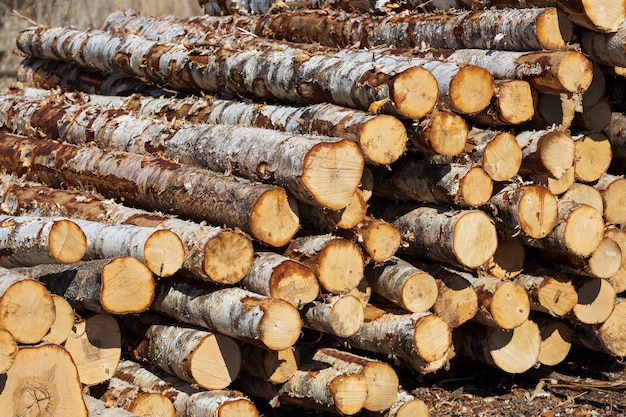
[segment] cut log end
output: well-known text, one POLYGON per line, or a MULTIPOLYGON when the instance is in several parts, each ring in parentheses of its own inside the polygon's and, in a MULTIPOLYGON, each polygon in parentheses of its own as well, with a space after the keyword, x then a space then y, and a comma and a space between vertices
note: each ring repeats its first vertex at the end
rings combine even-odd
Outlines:
POLYGON ((364 311, 362 303, 357 297, 350 295, 343 295, 334 304, 331 310, 326 324, 331 328, 327 329, 333 334, 340 337, 349 337, 355 335, 358 331, 362 324, 364 319, 364 311))
POLYGON ((577 321, 584 324, 597 324, 602 323, 608 319, 614 308, 616 297, 615 288, 606 280, 602 279, 590 278, 577 288, 578 300, 572 311, 577 321))
POLYGON ((72 307, 63 297, 56 295, 52 295, 55 308, 55 320, 47 334, 42 339, 42 341, 53 343, 61 344, 65 342, 69 336, 75 323, 76 315, 72 307))
POLYGON ((602 193, 602 196, 604 208, 604 216, 608 222, 621 225, 626 223, 626 179, 622 178, 619 178, 608 185, 602 193))
POLYGON ((408 139, 407 131, 403 123, 393 116, 385 115, 379 115, 364 123, 359 138, 359 144, 363 152, 364 156, 370 163, 386 165, 395 161, 404 153, 408 139))
POLYGON ((10 369, 13 364, 18 350, 18 346, 14 338, 8 330, 4 329, 0 329, 0 374, 5 374, 10 369))
POLYGON ((521 325, 528 319, 530 312, 530 304, 528 296, 525 290, 522 286, 510 281, 505 281, 496 290, 492 298, 490 311, 495 323, 502 329, 513 329, 521 325))
POLYGON ((551 7, 546 9, 537 17, 536 24, 536 29, 538 41, 542 45, 544 49, 553 50, 563 49, 572 39, 574 30, 574 25, 567 15, 559 9, 551 7))
POLYGON ((426 362, 434 362, 446 356, 451 345, 452 341, 452 334, 450 326, 441 318, 434 314, 430 314, 419 319, 415 326, 414 335, 414 343, 417 355, 426 362))
POLYGON ((130 257, 121 257, 113 260, 105 266, 102 271, 101 278, 102 283, 101 298, 102 307, 108 312, 116 314, 137 313, 147 310, 152 302, 155 292, 155 285, 152 273, 148 267, 136 258, 130 257))
POLYGON ((480 270, 485 272, 485 275, 503 279, 508 279, 519 275, 523 270, 525 258, 525 247, 520 239, 516 237, 511 237, 503 233, 499 234, 498 246, 494 255, 490 261, 480 267, 480 270))
POLYGON ((570 351, 572 343, 572 330, 565 322, 558 320, 549 320, 545 323, 540 323, 541 347, 538 360, 542 365, 550 366, 554 366, 562 362, 566 358, 570 351))
POLYGON ((512 374, 522 373, 528 370, 537 363, 541 345, 541 337, 539 328, 535 322, 528 320, 521 325, 512 330, 494 329, 489 339, 489 349, 491 357, 494 363, 499 369, 512 374))
POLYGON ((392 101, 394 102, 399 114, 408 118, 417 119, 423 117, 432 111, 438 101, 439 93, 439 86, 434 76, 428 71, 420 67, 411 67, 394 78, 392 89, 392 101))
POLYGON ((364 160, 362 152, 358 145, 346 139, 338 142, 322 142, 314 146, 309 152, 304 163, 302 177, 302 182, 309 192, 319 204, 332 210, 341 210, 349 204, 360 182, 364 165, 364 160))
POLYGON ((461 264, 471 268, 476 268, 484 264, 492 257, 496 250, 497 246, 497 236, 496 229, 491 220, 485 213, 477 211, 467 211, 457 222, 454 228, 453 245, 454 252, 458 260, 461 264))
POLYGON ((176 234, 168 230, 158 230, 149 237, 146 241, 143 254, 146 266, 156 275, 160 277, 167 277, 171 276, 175 273, 182 267, 184 259, 184 248, 181 240, 176 234))
POLYGON ((250 400, 242 398, 230 400, 220 405, 216 415, 220 417, 237 417, 241 416, 252 417, 258 417, 259 415, 258 410, 254 404, 250 400))
POLYGON ((493 181, 483 168, 479 167, 472 167, 460 181, 460 191, 459 193, 464 201, 470 206, 475 207, 485 204, 490 198, 493 192, 493 181))
POLYGON ((537 298, 538 303, 549 311, 549 313, 557 316, 562 317, 572 311, 578 301, 578 295, 573 285, 569 279, 553 276, 555 277, 550 277, 538 291, 537 298))
POLYGON ((374 262, 383 262, 396 254, 401 244, 401 235, 397 227, 388 222, 371 218, 366 222, 365 227, 360 227, 359 232, 360 236, 359 241, 367 254, 374 262))
POLYGON ((450 83, 449 92, 449 96, 454 109, 459 112, 465 114, 472 114, 477 113, 486 108, 489 104, 495 93, 495 87, 493 77, 490 72, 483 68, 471 65, 467 65, 459 70, 456 75, 450 83))
POLYGON ((604 237, 599 246, 588 259, 588 269, 591 274, 598 278, 610 278, 617 274, 621 267, 623 255, 620 246, 614 240, 609 237, 604 237))
POLYGON ((513 134, 503 132, 498 135, 486 145, 483 155, 481 166, 493 181, 504 181, 509 180, 515 176, 519 171, 522 161, 522 151, 513 134))
POLYGON ((519 201, 518 214, 519 222, 521 229, 527 236, 538 239, 546 237, 554 228, 557 222, 558 214, 558 203, 556 198, 546 187, 530 185, 523 188, 523 195, 519 201))
POLYGON ((460 154, 464 150, 466 143, 469 129, 467 123, 463 117, 454 113, 447 111, 434 110, 430 115, 430 122, 423 133, 416 138, 411 139, 416 147, 429 149, 432 153, 445 156, 454 156, 460 154), (419 139, 424 140, 426 143, 422 146, 414 142, 419 139))
POLYGON ((259 337, 261 342, 268 348, 274 350, 283 350, 292 347, 300 335, 302 323, 298 310, 293 305, 281 300, 273 300, 272 303, 266 305, 265 309, 265 313, 259 326, 259 337))
POLYGON ((35 280, 27 279, 15 283, 6 290, 0 300, 0 327, 9 330, 17 342, 25 344, 31 344, 38 343, 47 334, 55 319, 55 312, 53 299, 44 285, 35 280))
POLYGON ((286 301, 298 308, 303 305, 313 301, 318 296, 319 290, 319 285, 317 279, 312 271, 301 263, 290 260, 287 260, 276 267, 270 279, 270 296, 279 299, 286 301))
POLYGON ((341 413, 348 415, 354 415, 362 409, 367 397, 368 388, 366 380, 364 376, 357 374, 349 374, 351 375, 339 376, 333 379, 329 385, 329 390, 332 395, 335 408, 341 413))
POLYGON ((204 272, 211 281, 222 284, 234 284, 242 280, 245 275, 249 270, 254 258, 254 249, 252 243, 249 238, 241 233, 227 230, 223 230, 215 237, 206 243, 203 249, 204 254, 202 264, 202 268, 204 272))
POLYGON ((616 303, 612 312, 605 322, 598 326, 595 331, 598 345, 594 346, 588 346, 605 352, 621 357, 626 356, 626 341, 623 335, 623 330, 626 323, 626 302, 621 301, 616 303))
POLYGON ((389 409, 396 399, 399 385, 399 380, 396 371, 389 365, 382 362, 372 361, 365 366, 364 373, 368 387, 368 394, 365 402, 363 408, 370 411, 379 412, 389 409))
POLYGON ((587 4, 584 1, 585 7, 585 12, 587 17, 593 26, 589 28, 601 32, 616 32, 626 17, 626 2, 622 1, 608 0, 598 0, 587 4))
POLYGON ((547 134, 541 139, 540 150, 540 158, 543 166, 549 174, 556 178, 561 178, 570 169, 574 166, 575 157, 574 142, 569 134, 564 131, 556 130, 547 134))
POLYGON ((78 225, 69 220, 59 220, 54 222, 49 234, 49 244, 52 257, 62 263, 72 263, 77 262, 83 258, 87 248, 87 240, 83 232, 78 225))
POLYGON ((575 150, 575 177, 577 181, 584 182, 592 182, 598 180, 609 167, 613 156, 610 142, 606 136, 600 133, 591 133, 578 138, 575 142, 574 146, 575 150))
POLYGON ((421 312, 426 311, 434 305, 437 299, 438 293, 438 288, 437 281, 430 274, 423 272, 419 272, 412 275, 407 279, 402 287, 400 303, 402 308, 412 312, 421 312))
POLYGON ((601 213, 592 207, 585 205, 580 205, 572 210, 567 217, 563 238, 564 244, 569 252, 577 256, 586 257, 591 255, 599 246, 603 238, 605 224, 601 213))
POLYGON ((250 231, 253 237, 264 243, 274 247, 281 247, 287 244, 295 234, 299 227, 299 221, 297 203, 281 188, 276 188, 262 194, 255 203, 255 207, 251 210, 249 218, 250 231))
POLYGON ((560 83, 566 91, 574 93, 582 93, 588 89, 591 84, 593 77, 593 69, 591 61, 581 53, 573 51, 571 51, 562 59, 558 69, 557 76, 560 83))
POLYGON ((171 401, 165 396, 161 394, 145 392, 134 400, 132 404, 126 409, 131 413, 138 416, 140 416, 176 417, 176 411, 171 401))
POLYGON ((4 414, 14 416, 47 416, 84 417, 88 415, 82 396, 82 391, 75 365, 67 351, 57 344, 43 344, 36 346, 21 347, 17 352, 14 363, 6 375, 6 382, 0 395, 0 406, 4 414))
POLYGON ((475 289, 468 281, 459 275, 450 273, 438 278, 438 297, 432 309, 432 311, 445 321, 451 328, 456 328, 468 321, 475 316, 478 310, 478 297, 475 289))
POLYGON ((566 171, 561 178, 556 178, 551 175, 539 174, 531 175, 531 179, 538 185, 546 187, 552 194, 557 195, 563 194, 565 192, 575 183, 575 169, 576 168, 572 167, 566 171))
POLYGON ((560 196, 560 200, 569 200, 581 204, 585 204, 591 206, 603 214, 604 208, 601 193, 589 185, 574 182, 564 194, 560 196))
POLYGON ((318 272, 318 279, 321 286, 330 293, 343 294, 347 293, 356 288, 362 279, 364 270, 362 254, 357 246, 351 242, 344 239, 334 239, 326 245, 319 257, 318 272))
POLYGON ((189 359, 191 363, 189 366, 193 380, 200 386, 206 389, 223 389, 227 387, 236 379, 239 374, 241 363, 241 356, 239 348, 236 342, 231 338, 218 334, 210 334, 199 343, 197 348, 189 359))

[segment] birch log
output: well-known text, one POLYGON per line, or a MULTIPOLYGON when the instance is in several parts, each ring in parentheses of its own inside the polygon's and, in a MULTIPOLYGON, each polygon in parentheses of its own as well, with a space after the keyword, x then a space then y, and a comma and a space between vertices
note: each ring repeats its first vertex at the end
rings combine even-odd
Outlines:
POLYGON ((48 332, 55 320, 55 312, 53 299, 47 289, 39 282, 15 271, 0 267, 0 327, 9 331, 17 343, 34 344, 40 342, 48 332))
POLYGON ((308 267, 301 263, 279 254, 271 252, 256 252, 254 261, 250 269, 241 282, 242 286, 250 291, 273 298, 284 300, 299 308, 317 298, 319 291, 319 286, 316 276, 308 267))
POLYGON ((362 221, 366 215, 367 209, 367 204, 361 192, 357 189, 347 206, 339 210, 330 210, 324 207, 311 205, 303 203, 298 203, 298 208, 299 216, 303 230, 307 230, 307 232, 313 234, 337 232, 340 229, 349 229, 354 227, 362 221))
POLYGON ((575 168, 571 167, 570 169, 566 170, 564 174, 558 179, 547 173, 538 173, 529 175, 530 180, 536 184, 546 188, 556 196, 563 194, 575 183, 575 168))
POLYGON ((529 184, 511 183, 500 190, 490 199, 490 203, 496 208, 497 212, 496 220, 508 231, 513 234, 521 231, 525 235, 531 238, 540 239, 548 236, 557 224, 558 214, 558 201, 547 188, 537 185, 529 184))
POLYGON ((534 321, 539 325, 542 340, 540 352, 538 360, 540 364, 548 366, 553 366, 557 365, 566 359, 571 349, 574 330, 564 321, 550 316, 544 315, 538 317, 534 317, 534 321))
POLYGON ((268 349, 248 343, 242 342, 240 347, 242 358, 242 373, 248 374, 274 384, 280 384, 286 382, 297 371, 300 360, 299 350, 294 347, 278 351, 268 349))
MULTIPOLYGON (((198 89, 209 92, 220 92, 266 99, 274 99, 302 103, 330 102, 340 105, 367 110, 376 102, 384 101, 386 105, 377 108, 403 117, 418 118, 428 113, 436 103, 438 90, 436 81, 428 71, 418 67, 379 67, 374 69, 372 63, 356 63, 325 54, 311 54, 301 48, 284 45, 280 48, 239 52, 231 46, 213 47, 206 46, 193 52, 181 44, 151 41, 136 35, 121 37, 97 30, 84 32, 67 28, 49 28, 39 27, 21 31, 17 38, 18 47, 27 55, 47 59, 64 59, 80 65, 128 75, 139 76, 158 83, 166 83, 174 89, 198 89), (268 75, 278 73, 283 74, 273 85, 268 75), (67 48, 53 48, 51 43, 63 45, 67 48), (169 60, 168 65, 161 65, 159 61, 169 60), (61 36, 65 42, 54 43, 61 36), (141 61, 146 65, 134 65, 141 61), (223 84, 222 77, 229 81, 223 84)), ((249 37, 245 44, 251 47, 256 41, 249 37)))
POLYGON ((322 289, 330 293, 345 294, 356 288, 363 277, 363 271, 364 267, 362 255, 359 248, 353 243, 345 239, 331 235, 308 235, 293 239, 285 251, 286 256, 302 263, 310 268, 316 276, 322 289))
POLYGON ((476 268, 488 261, 494 255, 497 245, 497 233, 491 219, 483 212, 475 210, 458 210, 441 207, 417 206, 411 203, 394 206, 382 203, 370 206, 371 212, 378 216, 391 222, 399 229, 407 245, 402 248, 403 252, 410 253, 428 259, 463 268, 476 268))
POLYGON ((617 297, 615 290, 607 280, 595 278, 580 277, 576 277, 573 281, 577 291, 578 297, 577 303, 572 310, 571 320, 575 323, 590 324, 600 324, 608 320, 614 308, 617 297))
POLYGON ((527 292, 530 303, 530 308, 534 311, 538 311, 550 314, 559 317, 563 317, 570 313, 577 303, 578 299, 578 294, 570 278, 565 274, 543 268, 533 268, 519 275, 515 278, 515 282, 522 286, 527 292))
POLYGON ((2 328, 0 331, 0 372, 5 375, 12 366, 16 355, 18 351, 18 346, 15 339, 12 335, 9 330, 2 328))
POLYGON ((343 295, 331 295, 320 297, 302 308, 302 315, 303 326, 344 338, 352 336, 356 334, 363 323, 364 317, 363 305, 359 299, 352 295, 347 294, 343 295))
POLYGON ((526 254, 526 249, 519 235, 514 235, 502 228, 498 228, 498 245, 496 251, 490 260, 477 269, 479 275, 491 276, 502 279, 510 279, 520 274, 523 270, 525 266, 526 254))
POLYGON ((102 397, 103 402, 110 406, 124 409, 139 416, 166 417, 176 417, 176 411, 170 399, 161 394, 146 389, 138 385, 130 383, 114 376, 108 383, 106 391, 102 397))
POLYGON ((492 195, 493 187, 493 181, 483 168, 469 164, 452 163, 448 164, 432 164, 412 158, 406 158, 394 164, 389 168, 379 167, 373 170, 373 174, 377 180, 374 184, 374 193, 392 200, 404 201, 408 200, 440 205, 445 205, 449 204, 462 207, 475 207, 480 206, 487 202, 492 195))
POLYGON ((363 416, 367 417, 430 417, 430 412, 425 402, 417 398, 403 389, 400 389, 397 394, 394 402, 390 408, 383 413, 363 412, 363 416))
POLYGON ((478 295, 475 288, 463 276, 438 266, 433 266, 429 268, 424 264, 419 264, 422 269, 428 270, 431 275, 437 279, 438 289, 438 296, 432 308, 432 312, 442 319, 453 329, 472 319, 476 314, 478 310, 478 295))
POLYGON ((138 417, 137 415, 126 410, 121 408, 107 406, 107 404, 102 401, 91 396, 83 393, 83 399, 86 406, 89 412, 89 417, 138 417))
POLYGON ((616 293, 621 293, 626 291, 626 231, 615 227, 608 227, 605 231, 605 236, 610 238, 619 246, 622 253, 622 263, 617 273, 608 279, 614 288, 616 293))
POLYGON ((213 333, 168 322, 151 315, 143 315, 139 317, 128 317, 120 321, 124 336, 123 345, 126 352, 137 361, 147 362, 182 380, 209 390, 226 388, 238 377, 241 367, 241 355, 238 345, 233 339, 217 333, 213 333))
POLYGON ((54 139, 58 138, 81 146, 93 140, 103 150, 113 150, 146 154, 164 155, 181 163, 203 167, 216 172, 226 172, 255 181, 278 184, 284 187, 294 196, 306 203, 328 207, 334 210, 342 209, 348 205, 360 181, 364 162, 360 148, 351 141, 322 136, 306 136, 264 129, 234 125, 194 124, 179 125, 151 117, 140 118, 127 111, 119 109, 102 110, 89 103, 82 105, 70 105, 56 102, 55 97, 43 102, 24 99, 20 96, 5 96, 0 102, 0 122, 9 127, 16 133, 54 139))
POLYGON ((603 202, 604 211, 603 215, 607 222, 620 225, 626 223, 626 180, 623 176, 619 176, 606 173, 599 178, 597 182, 593 184, 593 187, 601 193, 603 202))
POLYGON ((79 261, 85 253, 87 246, 87 241, 84 233, 77 224, 68 219, 51 218, 47 217, 17 216, 5 216, 0 216, 0 245, 3 249, 0 259, 0 265, 5 267, 28 266, 43 263, 60 263, 69 264, 79 261))
POLYGON ((159 282, 152 310, 177 320, 219 332, 225 335, 262 345, 273 350, 283 350, 291 347, 299 337, 302 323, 297 309, 288 302, 267 297, 238 288, 216 289, 185 282, 159 282))
POLYGON ((556 127, 562 130, 570 128, 573 124, 576 113, 582 111, 582 95, 578 93, 562 93, 556 94, 550 94, 546 93, 538 94, 535 100, 535 111, 532 120, 522 126, 530 130, 535 129, 544 130, 552 127, 556 127))
POLYGON ((178 416, 194 415, 198 416, 205 415, 209 416, 216 415, 223 417, 258 417, 258 411, 250 399, 238 391, 230 390, 214 390, 210 391, 198 390, 189 384, 155 369, 149 371, 137 363, 127 360, 121 360, 115 372, 115 376, 122 380, 130 382, 151 391, 159 393, 170 399, 174 405, 178 416))
POLYGON ((623 337, 624 326, 626 322, 626 302, 622 299, 617 299, 611 314, 604 323, 592 324, 583 326, 578 331, 574 333, 574 342, 587 348, 609 354, 615 356, 622 356, 626 355, 626 344, 623 337))
POLYGON ((602 131, 607 137, 611 144, 612 150, 615 157, 623 158, 626 157, 626 117, 625 113, 614 111, 611 116, 611 120, 608 126, 602 131))
POLYGON ((99 313, 122 314, 138 313, 147 310, 150 306, 155 294, 154 279, 151 271, 142 263, 135 258, 129 257, 117 257, 119 258, 78 262, 70 265, 59 265, 43 264, 31 267, 17 269, 20 273, 38 280, 45 284, 48 290, 65 298, 75 309, 86 309, 99 313))
POLYGON ((0 164, 15 173, 29 172, 29 176, 36 177, 43 182, 58 187, 61 183, 83 187, 90 184, 103 194, 124 200, 150 209, 176 213, 183 216, 220 225, 225 224, 242 229, 260 241, 270 245, 283 246, 291 239, 298 227, 298 219, 294 203, 283 188, 251 182, 232 176, 226 176, 199 168, 189 167, 160 158, 121 152, 108 153, 95 148, 81 147, 28 138, 1 132, 3 158, 0 159, 0 164))
POLYGON ((418 151, 428 155, 436 155, 453 156, 462 152, 465 146, 468 135, 468 125, 464 118, 452 112, 445 110, 436 108, 431 113, 420 120, 414 123, 413 127, 408 129, 408 133, 411 147, 418 151))
POLYGON ((410 312, 423 312, 428 310, 435 304, 438 294, 437 282, 432 275, 414 266, 410 263, 398 257, 393 257, 378 265, 368 265, 365 270, 365 277, 372 287, 374 293, 391 303, 410 312))
POLYGON ((20 347, 15 356, 15 360, 13 365, 6 374, 6 382, 0 395, 0 406, 5 414, 16 416, 25 415, 59 417, 88 417, 88 412, 82 397, 82 390, 77 371, 71 356, 62 346, 49 343, 34 346, 26 346, 20 347))
POLYGON ((574 167, 575 155, 575 147, 574 142, 570 134, 566 132, 558 130, 545 130, 541 131, 524 131, 515 136, 522 150, 522 164, 519 171, 523 174, 528 174, 546 173, 558 179, 562 177, 570 168, 574 167))
POLYGON ((349 230, 341 231, 337 234, 352 241, 357 243, 361 248, 364 254, 370 259, 375 262, 383 262, 395 255, 400 248, 401 240, 401 236, 399 230, 392 224, 383 220, 375 218, 371 216, 367 216, 357 225, 349 230))
POLYGON ((62 216, 113 224, 125 224, 171 230, 179 236, 184 246, 183 268, 186 274, 205 280, 226 284, 234 284, 241 280, 250 267, 254 253, 252 244, 249 237, 240 232, 223 228, 204 225, 159 213, 146 211, 129 207, 111 200, 104 200, 93 193, 56 189, 44 186, 39 183, 20 181, 15 177, 7 174, 0 174, 0 209, 11 215, 62 216))
POLYGON ((453 156, 444 156, 434 155, 427 158, 432 162, 441 164, 446 163, 474 164, 482 168, 493 181, 504 181, 509 180, 516 176, 521 166, 522 160, 522 153, 521 148, 514 135, 510 133, 501 131, 486 130, 474 128, 469 131, 463 152, 453 156))
POLYGON ((527 81, 519 80, 495 80, 496 93, 489 106, 479 113, 470 116, 470 120, 476 124, 486 126, 504 126, 519 125, 532 119, 535 112, 535 95, 531 86, 527 81))
POLYGON ((590 185, 579 183, 575 183, 565 192, 559 198, 563 200, 571 200, 578 203, 588 205, 603 213, 604 211, 604 207, 601 193, 590 185))

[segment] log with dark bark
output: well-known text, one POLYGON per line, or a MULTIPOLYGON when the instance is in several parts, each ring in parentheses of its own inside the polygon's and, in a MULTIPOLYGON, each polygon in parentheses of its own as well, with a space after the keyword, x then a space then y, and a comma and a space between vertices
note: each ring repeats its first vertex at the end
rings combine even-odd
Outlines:
POLYGON ((97 314, 86 318, 76 326, 66 341, 64 345, 74 361, 81 383, 88 386, 95 385, 108 381, 113 375, 121 356, 122 349, 120 328, 115 318, 105 314, 97 314))
POLYGON ((224 224, 242 229, 260 241, 273 246, 283 246, 294 236, 299 224, 295 204, 283 188, 249 181, 233 176, 227 176, 203 169, 186 166, 161 158, 122 152, 105 152, 95 148, 77 146, 36 139, 0 132, 1 146, 4 157, 0 159, 0 165, 15 173, 28 172, 28 175, 52 186, 66 185, 83 187, 92 186, 103 194, 155 210, 160 210, 220 225, 224 224))
POLYGON ((145 265, 135 258, 131 257, 119 257, 119 258, 77 262, 69 265, 60 265, 44 264, 16 270, 24 275, 40 281, 45 284, 49 291, 65 298, 74 308, 85 309, 99 313, 122 314, 136 313, 148 310, 155 294, 154 279, 152 273, 145 265))
POLYGON ((140 416, 165 417, 176 417, 176 411, 170 399, 159 393, 150 391, 138 385, 113 377, 108 382, 106 391, 101 398, 103 402, 112 407, 121 408, 140 416))
POLYGON ((150 391, 159 393, 167 397, 174 405, 178 416, 188 415, 205 416, 218 415, 222 417, 258 417, 258 411, 250 399, 240 392, 232 390, 215 390, 207 391, 198 389, 187 383, 158 370, 148 370, 137 363, 127 360, 121 360, 115 372, 115 377, 142 387, 150 391))
POLYGON ((219 332, 225 335, 262 345, 273 350, 283 350, 292 347, 299 337, 302 324, 298 310, 288 302, 263 296, 240 288, 230 288, 220 289, 189 282, 171 280, 167 282, 160 282, 157 287, 157 292, 151 308, 154 311, 177 320, 219 332))
POLYGON ((493 181, 483 168, 469 164, 454 163, 444 164, 435 164, 410 158, 406 158, 392 165, 390 169, 385 167, 379 167, 373 170, 376 180, 374 184, 374 193, 389 199, 399 201, 417 201, 423 203, 442 205, 453 205, 461 207, 476 207, 485 204, 492 195, 493 187, 493 181))
POLYGON ((497 247, 497 236, 496 229, 490 217, 480 210, 461 210, 430 206, 421 206, 411 203, 391 205, 384 201, 380 201, 370 207, 371 212, 378 216, 391 222, 399 229, 407 245, 402 247, 402 251, 424 258, 462 268, 476 268, 487 262, 493 255, 497 247))
POLYGON ((176 89, 221 92, 263 99, 273 99, 303 103, 332 102, 339 105, 367 110, 373 105, 378 109, 405 117, 419 118, 431 111, 437 101, 438 87, 434 77, 425 69, 413 66, 395 67, 382 66, 374 69, 372 63, 350 61, 322 53, 316 53, 285 44, 273 43, 249 37, 246 41, 231 39, 235 44, 218 47, 206 45, 201 49, 191 50, 182 44, 151 41, 136 35, 122 37, 98 30, 82 31, 62 27, 54 28, 37 27, 21 31, 17 38, 18 47, 27 55, 47 59, 64 59, 80 65, 130 75, 144 77, 153 82, 164 83, 176 89), (65 48, 46 48, 49 42, 63 36, 65 48), (242 49, 264 42, 275 46, 253 51, 242 49), (273 84, 269 76, 278 72, 284 75, 273 84), (133 65, 141 60, 145 65, 133 65), (243 48, 237 51, 236 43, 243 48), (81 44, 78 50, 72 47, 81 44), (160 64, 167 59, 169 64, 160 64), (336 79, 338 72, 343 76, 336 79), (229 81, 224 83, 222 77, 229 81))
POLYGON ((136 317, 127 317, 119 321, 123 335, 122 341, 125 352, 137 361, 149 363, 183 380, 209 390, 226 388, 238 377, 241 367, 241 355, 237 343, 229 337, 219 334, 179 325, 152 315, 143 315, 136 317))
POLYGON ((50 343, 46 343, 34 346, 21 346, 16 354, 14 363, 5 376, 5 381, 0 397, 0 406, 6 415, 19 416, 82 417, 88 417, 88 412, 82 397, 82 389, 76 367, 70 355, 62 346, 50 343))
POLYGON ((0 327, 9 331, 17 343, 34 344, 40 342, 48 332, 55 320, 55 309, 53 300, 50 294, 42 283, 10 269, 0 268, 0 327))
POLYGON ((307 136, 251 127, 232 125, 200 124, 176 124, 152 117, 140 118, 129 111, 118 109, 103 110, 88 102, 82 105, 72 105, 60 102, 54 97, 41 101, 27 99, 22 96, 4 96, 0 102, 0 122, 17 134, 37 136, 42 138, 59 139, 78 145, 84 145, 93 140, 102 150, 114 150, 144 154, 164 155, 178 162, 209 169, 216 172, 226 172, 255 181, 278 184, 285 188, 294 196, 305 203, 324 206, 334 210, 342 209, 348 205, 360 181, 364 162, 359 146, 351 141, 323 136, 307 136))
POLYGON ((184 246, 183 268, 186 274, 205 280, 226 284, 233 284, 241 280, 250 267, 254 252, 250 238, 243 233, 225 228, 208 226, 159 213, 132 208, 109 199, 105 200, 94 193, 56 189, 32 182, 21 181, 12 175, 0 174, 0 208, 8 214, 15 215, 58 216, 77 218, 106 223, 135 225, 170 230, 179 236, 184 246))

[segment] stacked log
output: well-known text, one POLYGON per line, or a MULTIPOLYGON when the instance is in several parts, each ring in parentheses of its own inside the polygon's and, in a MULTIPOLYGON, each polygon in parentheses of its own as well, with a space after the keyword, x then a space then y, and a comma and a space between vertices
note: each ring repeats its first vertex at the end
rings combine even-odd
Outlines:
MULTIPOLYGON (((489 10, 460 10, 468 1, 428 3, 400 13, 363 1, 366 10, 386 10, 380 15, 324 9, 190 18, 144 16, 131 10, 112 13, 102 30, 34 27, 17 34, 17 47, 28 56, 20 66, 21 84, 0 99, 0 211, 0 265, 13 268, 0 271, 0 367, 7 375, 0 402, 18 396, 26 355, 57 355, 64 363, 53 375, 74 391, 49 393, 50 401, 66 402, 73 410, 50 415, 83 415, 123 407, 127 413, 147 413, 134 406, 141 396, 153 415, 259 415, 251 397, 349 415, 429 415, 419 399, 400 388, 401 369, 424 375, 455 364, 456 357, 473 359, 512 374, 562 362, 573 344, 623 357, 625 235, 624 184, 624 111, 607 98, 608 68, 622 67, 624 10, 613 6, 615 21, 599 19, 592 6, 575 1, 524 2, 491 1, 489 10), (84 396, 95 384, 107 384, 102 403, 84 396), (460 9, 430 14, 421 11, 444 3, 460 9)), ((48 373, 46 360, 26 358, 48 373)), ((412 2, 399 2, 398 12, 412 2)))

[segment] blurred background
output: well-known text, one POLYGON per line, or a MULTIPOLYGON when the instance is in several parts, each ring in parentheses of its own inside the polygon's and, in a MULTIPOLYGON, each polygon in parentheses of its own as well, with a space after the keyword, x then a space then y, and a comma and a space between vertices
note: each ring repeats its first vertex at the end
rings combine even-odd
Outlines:
POLYGON ((120 8, 132 8, 148 14, 160 15, 169 14, 188 16, 202 14, 202 10, 196 0, 186 0, 182 1, 172 0, 167 1, 163 0, 0 0, 0 88, 4 87, 14 80, 16 68, 22 58, 16 50, 15 43, 15 36, 20 30, 31 26, 33 22, 51 26, 70 25, 80 29, 87 29, 91 27, 99 28, 108 14, 120 8))

